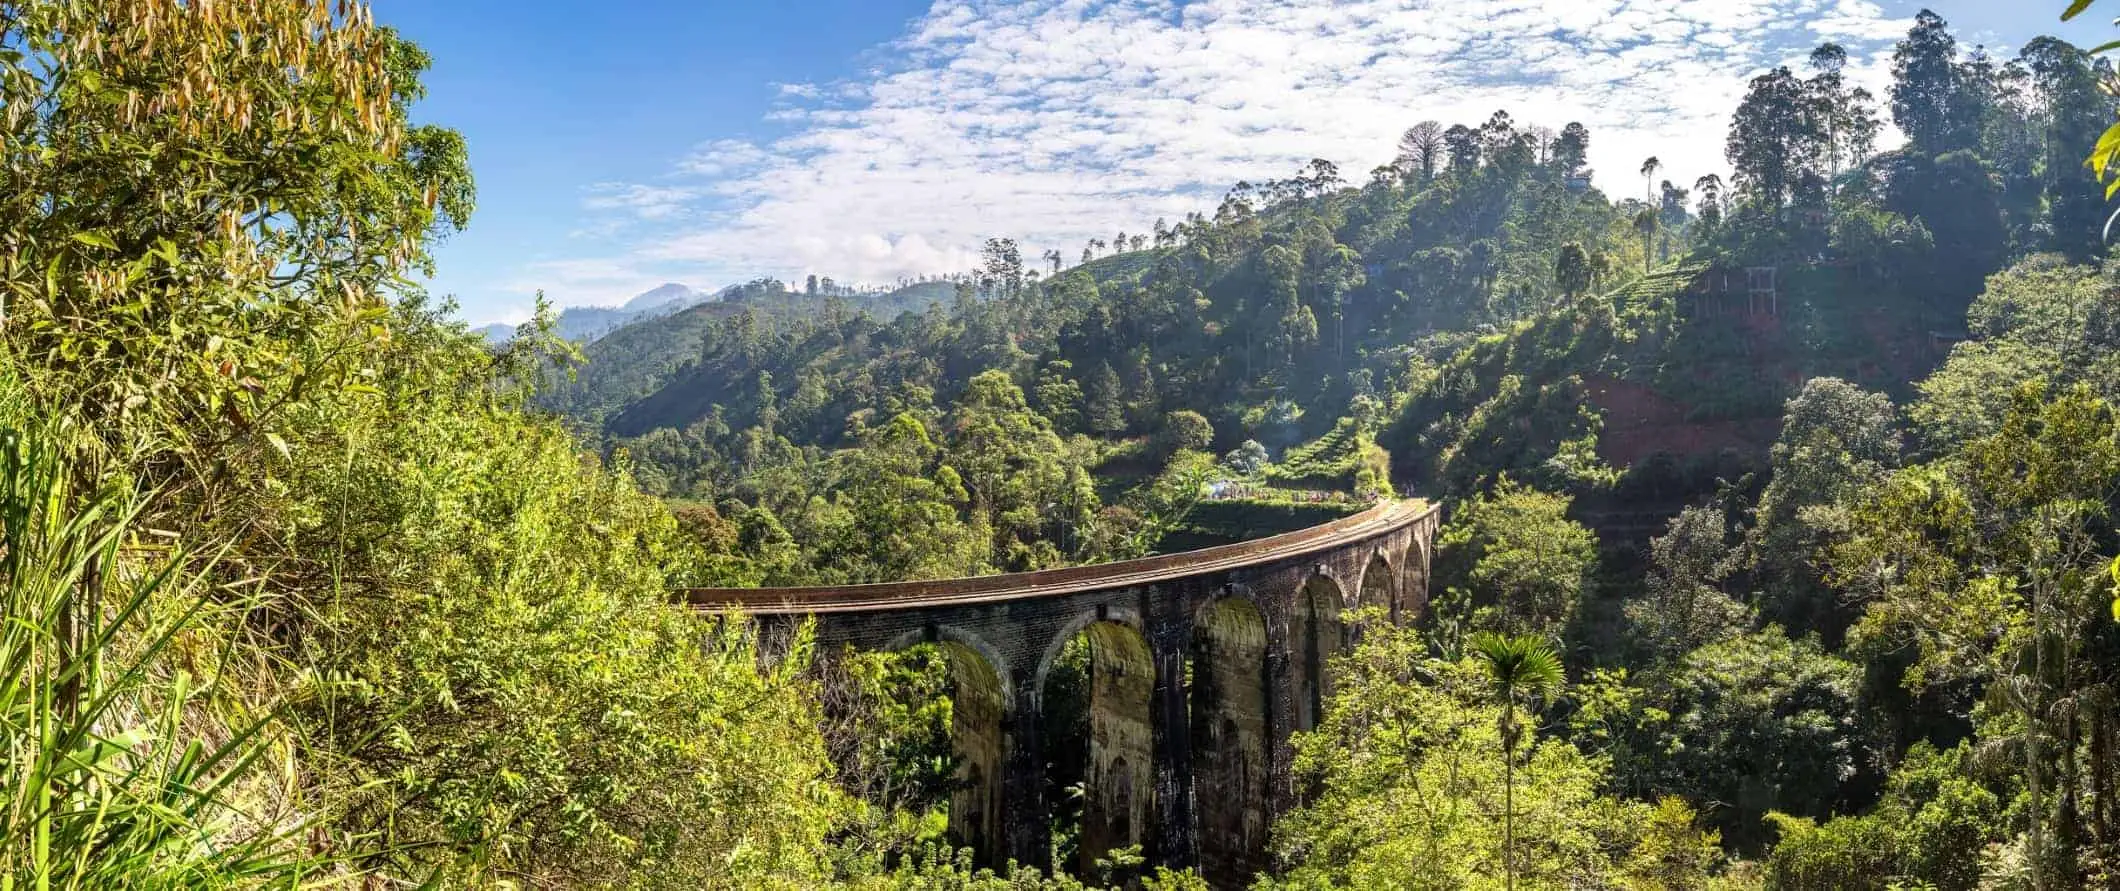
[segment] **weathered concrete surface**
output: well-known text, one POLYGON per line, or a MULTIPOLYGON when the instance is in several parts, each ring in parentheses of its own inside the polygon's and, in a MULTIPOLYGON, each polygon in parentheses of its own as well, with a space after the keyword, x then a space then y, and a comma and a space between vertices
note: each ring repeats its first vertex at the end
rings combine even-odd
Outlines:
POLYGON ((1294 801, 1289 742, 1294 731, 1314 726, 1330 689, 1329 660, 1352 639, 1340 616, 1365 604, 1384 607, 1394 622, 1415 622, 1426 612, 1428 559, 1440 514, 1427 502, 1406 499, 1307 530, 1238 544, 1118 563, 978 578, 822 588, 698 589, 686 595, 701 610, 745 612, 776 635, 814 615, 820 644, 883 649, 946 641, 955 689, 977 692, 978 703, 959 710, 955 728, 964 777, 979 785, 953 798, 953 827, 988 859, 1048 865, 1041 700, 1047 675, 1069 639, 1086 632, 1092 638, 1092 747, 1083 849, 1140 843, 1154 863, 1200 867, 1216 887, 1241 887, 1266 861, 1266 828, 1294 801))
POLYGON ((1203 874, 1235 882, 1267 868, 1266 845, 1271 806, 1267 791, 1269 750, 1267 653, 1268 639, 1264 617, 1251 601, 1231 596, 1208 604, 1194 625, 1191 725, 1196 813, 1199 826, 1199 864, 1203 874))

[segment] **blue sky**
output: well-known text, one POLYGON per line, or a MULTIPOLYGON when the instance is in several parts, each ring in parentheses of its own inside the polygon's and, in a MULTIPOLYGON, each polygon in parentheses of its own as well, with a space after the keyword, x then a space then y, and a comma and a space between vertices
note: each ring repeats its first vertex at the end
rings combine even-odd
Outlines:
MULTIPOLYGON (((1335 161, 1351 180, 1389 159, 1395 132, 1422 118, 1472 124, 1505 107, 1521 125, 1586 122, 1605 189, 1632 195, 1641 158, 1655 153, 1675 180, 1720 170, 1723 129, 1748 76, 1832 38, 1849 47, 1857 76, 1882 95, 1886 56, 1920 4, 1881 0, 1380 0, 1271 4, 1226 0, 828 0, 802 3, 651 0, 372 0, 377 17, 425 46, 436 58, 417 117, 464 132, 480 187, 472 227, 439 247, 435 292, 456 295, 469 322, 520 321, 539 288, 560 305, 612 305, 666 280, 709 288, 768 274, 795 281, 809 272, 869 284, 967 268, 983 237, 1015 236, 1033 257, 1051 246, 1074 258, 1085 241, 1208 208, 1230 182, 1286 175, 1313 155, 1335 161)), ((2043 32, 2090 44, 2120 35, 2106 17, 2060 25, 2060 0, 1936 0, 1963 44, 2010 48, 2043 32)))

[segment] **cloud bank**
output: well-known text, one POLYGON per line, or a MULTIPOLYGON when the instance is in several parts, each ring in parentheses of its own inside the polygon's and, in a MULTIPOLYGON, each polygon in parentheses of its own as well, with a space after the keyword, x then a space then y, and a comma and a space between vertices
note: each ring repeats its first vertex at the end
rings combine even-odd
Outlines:
MULTIPOLYGON (((531 269, 565 295, 679 278, 701 284, 768 275, 794 280, 810 272, 865 283, 967 269, 986 236, 1016 237, 1032 258, 1054 247, 1073 260, 1086 239, 1146 230, 1153 220, 1208 209, 1231 183, 1287 176, 1314 156, 1334 161, 1351 181, 1390 159, 1398 133, 1422 118, 1474 125, 1503 108, 1521 125, 1587 124, 1598 184, 1614 196, 1639 194, 1641 159, 1655 154, 1673 181, 1724 170, 1723 134, 1750 77, 1773 65, 1797 63, 1819 41, 1834 40, 1849 48, 1851 78, 1883 96, 1885 59, 1908 25, 1867 0, 1584 0, 1559 4, 1482 0, 1364 0, 1288 3, 1143 0, 941 0, 876 56, 885 61, 856 81, 778 85, 780 107, 761 123, 784 133, 767 141, 707 141, 652 183, 599 183, 583 193, 584 231, 608 248, 595 256, 531 269)), ((596 293, 598 303, 628 295, 596 293)))

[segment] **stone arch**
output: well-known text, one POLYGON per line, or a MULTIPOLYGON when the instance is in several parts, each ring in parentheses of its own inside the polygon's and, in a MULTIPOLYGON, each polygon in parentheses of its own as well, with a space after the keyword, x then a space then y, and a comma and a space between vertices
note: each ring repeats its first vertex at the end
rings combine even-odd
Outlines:
POLYGON ((1430 559, 1428 546, 1422 535, 1416 532, 1401 557, 1396 612, 1398 622, 1411 624, 1425 617, 1430 596, 1429 587, 1430 559))
POLYGON ((952 750, 957 760, 956 777, 958 784, 950 796, 949 831, 963 845, 974 850, 982 862, 997 864, 1005 860, 1002 781, 1007 753, 1006 722, 1014 704, 1007 664, 977 635, 947 626, 935 626, 896 637, 886 648, 896 652, 927 644, 937 645, 946 657, 950 681, 952 750))
POLYGON ((1032 678, 1034 692, 1040 696, 1044 695, 1050 672, 1069 642, 1092 626, 1104 622, 1116 623, 1132 628, 1137 635, 1146 636, 1138 611, 1128 606, 1100 606, 1096 610, 1082 612, 1069 619, 1048 641, 1041 655, 1032 678))
POLYGON ((1357 604, 1363 608, 1381 608, 1386 614, 1388 621, 1398 622, 1398 593, 1399 588, 1392 563, 1383 550, 1379 549, 1372 552, 1362 572, 1358 589, 1357 604))
POLYGON ((1206 603, 1193 622, 1190 723, 1192 771, 1199 828, 1200 867, 1211 885, 1237 887, 1268 866, 1264 856, 1268 831, 1267 796, 1267 753, 1272 743, 1268 726, 1267 626, 1264 615, 1252 599, 1224 597, 1206 603))
POLYGON ((1346 597, 1341 585, 1329 575, 1321 572, 1310 576, 1297 591, 1291 614, 1289 646, 1296 693, 1290 729, 1301 731, 1313 729, 1322 717, 1324 703, 1332 693, 1328 664, 1330 659, 1343 651, 1346 637, 1340 615, 1346 597))
POLYGON ((1155 816, 1154 744, 1151 714, 1156 668, 1150 645, 1137 626, 1120 618, 1120 610, 1105 610, 1067 623, 1038 668, 1039 696, 1050 695, 1045 685, 1068 642, 1082 636, 1088 645, 1087 757, 1083 783, 1081 829, 1075 867, 1085 872, 1111 851, 1133 845, 1149 848, 1154 842, 1155 816))

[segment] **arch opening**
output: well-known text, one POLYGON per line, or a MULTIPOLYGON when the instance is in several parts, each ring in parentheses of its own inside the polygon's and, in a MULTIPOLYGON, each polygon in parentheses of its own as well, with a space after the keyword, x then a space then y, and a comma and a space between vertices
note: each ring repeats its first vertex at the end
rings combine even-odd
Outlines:
POLYGON ((1005 718, 1004 685, 998 673, 982 654, 960 643, 946 642, 940 645, 948 659, 951 710, 951 741, 956 763, 949 805, 949 831, 959 844, 972 849, 983 864, 998 865, 1006 859, 1001 786, 1005 755, 1005 718))
POLYGON ((1192 772, 1199 827, 1200 866, 1206 879, 1217 887, 1239 887, 1268 866, 1267 849, 1269 822, 1267 785, 1270 732, 1267 725, 1269 680, 1266 667, 1267 632, 1264 619, 1255 603, 1241 598, 1223 598, 1208 605, 1195 620, 1191 654, 1190 734, 1193 741, 1192 772))
POLYGON ((1409 624, 1421 621, 1427 612, 1429 593, 1428 589, 1429 559, 1427 550, 1419 536, 1415 536, 1401 557, 1396 610, 1397 622, 1409 624))
POLYGON ((1132 625, 1101 619, 1082 626, 1060 648, 1042 683, 1046 745, 1045 798, 1052 812, 1054 862, 1086 875, 1113 851, 1132 845, 1146 850, 1154 843, 1155 785, 1150 707, 1155 677, 1155 665, 1145 638, 1132 625))
POLYGON ((1358 600, 1360 606, 1366 609, 1373 608, 1383 612, 1387 620, 1394 623, 1399 622, 1397 590, 1398 586, 1391 566, 1380 550, 1373 553, 1362 574, 1358 600))
MULTIPOLYGON (((934 696, 947 697, 947 723, 937 729, 947 735, 948 775, 921 781, 933 791, 921 794, 917 806, 946 806, 949 835, 954 844, 972 849, 981 865, 1000 865, 1007 860, 1002 787, 1008 744, 1006 721, 1012 706, 1009 681, 989 648, 979 638, 947 626, 933 626, 905 635, 883 647, 899 661, 869 683, 879 684, 903 705, 922 710, 939 705, 934 696)), ((933 758, 940 755, 942 740, 936 740, 932 754, 902 753, 894 757, 933 758)))
POLYGON ((1344 650, 1345 635, 1340 616, 1344 595, 1338 583, 1322 573, 1310 577, 1297 593, 1291 624, 1292 665, 1296 684, 1292 729, 1300 732, 1314 729, 1322 717, 1324 704, 1332 692, 1327 666, 1330 659, 1344 650))

